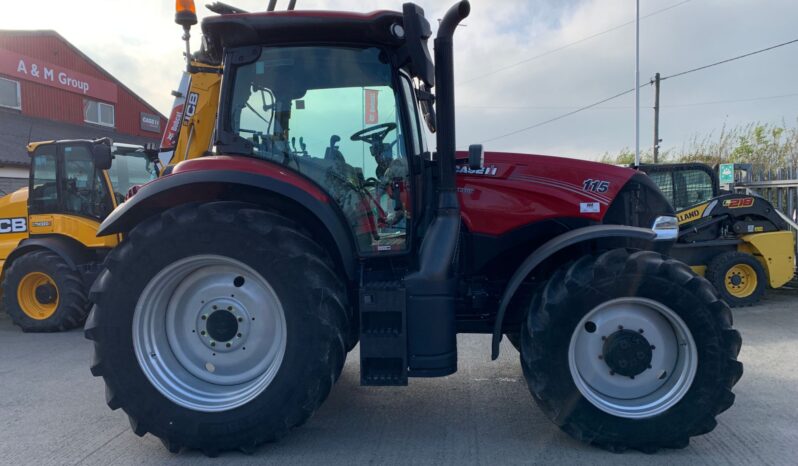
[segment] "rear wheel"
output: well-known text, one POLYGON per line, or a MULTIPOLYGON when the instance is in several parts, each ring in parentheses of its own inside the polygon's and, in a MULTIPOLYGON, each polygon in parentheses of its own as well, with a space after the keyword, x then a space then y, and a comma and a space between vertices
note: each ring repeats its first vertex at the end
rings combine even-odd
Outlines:
POLYGON ((69 266, 59 255, 44 249, 25 254, 14 260, 5 275, 3 282, 3 304, 13 322, 26 332, 53 332, 69 330, 82 325, 88 312, 88 300, 80 274, 69 266))
POLYGON ((749 306, 758 303, 764 295, 767 279, 764 268, 760 262, 751 255, 739 252, 728 252, 719 255, 713 259, 707 268, 706 277, 716 288, 727 303, 733 307, 749 306))
POLYGON ((337 278, 326 253, 287 218, 238 203, 220 202, 174 208, 139 225, 111 254, 93 290, 94 308, 86 327, 86 336, 95 342, 95 361, 91 371, 105 379, 109 406, 126 410, 136 435, 151 433, 159 437, 171 452, 185 447, 199 449, 210 455, 233 448, 248 452, 260 443, 278 439, 291 428, 304 423, 328 395, 343 366, 348 322, 344 283, 337 278))
POLYGON ((716 425, 715 416, 729 408, 735 399, 731 389, 742 374, 742 366, 736 359, 740 346, 740 334, 731 328, 731 313, 706 280, 697 276, 685 265, 652 252, 629 253, 621 249, 594 256, 587 256, 555 273, 542 291, 533 299, 526 322, 521 329, 521 358, 525 376, 534 398, 548 416, 565 431, 579 440, 615 451, 631 448, 646 451, 687 446, 690 437, 711 431, 716 425))

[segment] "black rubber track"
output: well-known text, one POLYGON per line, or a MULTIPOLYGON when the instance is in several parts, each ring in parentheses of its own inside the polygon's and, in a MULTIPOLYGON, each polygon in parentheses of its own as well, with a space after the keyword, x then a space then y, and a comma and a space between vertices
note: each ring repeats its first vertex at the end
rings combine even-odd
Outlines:
POLYGON ((762 299, 766 289, 767 276, 763 266, 758 260, 751 255, 735 251, 731 251, 716 256, 709 264, 706 271, 706 277, 715 287, 718 291, 721 297, 732 307, 741 307, 754 305, 762 299), (727 272, 737 264, 744 264, 749 266, 755 271, 757 278, 757 286, 752 294, 744 298, 736 297, 727 290, 725 280, 727 272))
POLYGON ((47 250, 38 250, 23 255, 12 262, 6 273, 2 284, 3 290, 2 304, 14 323, 25 332, 60 332, 80 327, 85 321, 90 305, 87 298, 87 293, 80 275, 77 271, 71 268, 59 255, 47 250), (58 289, 59 304, 52 316, 44 320, 35 320, 24 313, 17 300, 17 289, 22 278, 29 273, 37 271, 45 273, 53 279, 58 289))
POLYGON ((550 279, 543 290, 533 297, 525 323, 521 330, 521 361, 524 374, 533 397, 548 417, 563 430, 578 440, 616 452, 632 448, 651 453, 661 448, 682 448, 687 446, 691 437, 710 432, 717 425, 715 417, 733 405, 734 395, 731 390, 743 373, 742 364, 736 360, 741 344, 740 334, 732 328, 731 309, 719 298, 709 281, 696 275, 684 264, 653 252, 628 252, 622 248, 594 256, 587 256, 557 271, 550 279), (696 343, 698 355, 698 369, 692 386, 681 400, 666 412, 654 417, 637 420, 616 417, 599 410, 583 397, 572 380, 567 359, 568 349, 572 333, 583 316, 596 305, 611 299, 629 296, 645 297, 665 304, 679 315, 689 327, 696 343))
POLYGON ((122 243, 108 255, 105 269, 94 284, 91 297, 95 305, 86 324, 85 336, 94 342, 94 359, 91 372, 105 379, 107 404, 113 409, 122 408, 128 415, 133 431, 140 436, 150 433, 160 438, 168 451, 177 452, 184 448, 198 449, 211 457, 229 449, 250 453, 260 444, 280 439, 292 428, 303 424, 326 398, 342 370, 345 358, 345 337, 349 326, 345 286, 337 276, 326 252, 291 221, 273 212, 265 212, 247 204, 228 202, 216 202, 205 204, 192 204, 171 209, 138 225, 122 243), (140 293, 150 277, 174 260, 196 254, 216 254, 234 258, 251 266, 267 280, 277 293, 284 308, 288 335, 286 352, 277 376, 263 393, 243 407, 218 413, 206 413, 189 410, 172 403, 153 387, 140 369, 134 353, 131 331, 134 308, 140 293))

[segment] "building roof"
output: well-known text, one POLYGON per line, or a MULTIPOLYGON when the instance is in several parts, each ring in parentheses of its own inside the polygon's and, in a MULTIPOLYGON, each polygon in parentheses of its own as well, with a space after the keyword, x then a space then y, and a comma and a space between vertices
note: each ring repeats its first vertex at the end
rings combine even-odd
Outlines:
POLYGON ((65 44, 81 58, 94 67, 102 74, 138 100, 150 110, 162 118, 167 119, 164 115, 120 81, 114 76, 80 50, 55 30, 0 30, 0 35, 15 36, 49 36, 54 37, 65 44))
POLYGON ((19 111, 0 108, 0 161, 5 165, 14 165, 26 168, 30 163, 26 150, 26 146, 29 142, 53 140, 74 139, 93 139, 108 137, 117 142, 142 145, 146 143, 158 143, 159 137, 147 138, 118 133, 112 128, 90 125, 78 125, 22 115, 19 111))

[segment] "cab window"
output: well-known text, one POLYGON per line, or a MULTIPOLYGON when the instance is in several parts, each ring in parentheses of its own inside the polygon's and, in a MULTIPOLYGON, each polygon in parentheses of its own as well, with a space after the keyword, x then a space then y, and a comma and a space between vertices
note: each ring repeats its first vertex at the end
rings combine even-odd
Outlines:
POLYGON ((101 171, 95 169, 93 158, 89 145, 82 144, 72 146, 68 145, 63 147, 64 173, 64 181, 62 185, 63 203, 63 212, 73 214, 98 218, 103 218, 110 212, 111 207, 106 189, 101 176, 101 171))
MULTIPOLYGON (((238 137, 239 142, 250 149, 252 156, 272 161, 315 180, 337 203, 348 220, 362 254, 406 251, 408 225, 412 218, 405 129, 402 122, 401 107, 406 105, 404 94, 413 100, 405 82, 405 92, 396 88, 388 58, 384 52, 376 48, 318 47, 265 47, 256 61, 234 68, 230 113, 223 117, 225 129, 238 137)), ((419 151, 415 127, 410 129, 413 153, 419 151)))
POLYGON ((58 210, 57 161, 56 146, 52 145, 46 145, 37 148, 32 158, 31 169, 32 173, 29 200, 29 209, 31 214, 42 213, 50 213, 58 210))

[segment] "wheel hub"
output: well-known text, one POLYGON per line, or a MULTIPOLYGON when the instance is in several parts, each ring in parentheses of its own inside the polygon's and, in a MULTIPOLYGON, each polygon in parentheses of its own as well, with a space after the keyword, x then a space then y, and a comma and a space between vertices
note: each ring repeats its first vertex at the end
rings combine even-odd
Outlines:
POLYGON ((629 330, 620 330, 610 335, 605 341, 602 353, 603 359, 613 372, 623 376, 632 377, 636 376, 642 373, 651 366, 652 356, 652 351, 651 344, 641 333, 629 330))
POLYGON ((206 304, 200 308, 195 321, 195 328, 193 332, 197 334, 205 347, 213 352, 229 352, 245 347, 251 332, 252 317, 245 306, 234 298, 221 297, 208 300, 206 304))
POLYGON ((42 304, 51 304, 56 301, 57 296, 57 292, 56 287, 49 283, 46 283, 39 286, 35 289, 35 297, 38 302, 42 304))
POLYGON ((224 310, 220 310, 212 313, 207 319, 207 334, 213 339, 220 342, 227 342, 233 339, 238 332, 238 322, 236 316, 231 312, 224 310))

